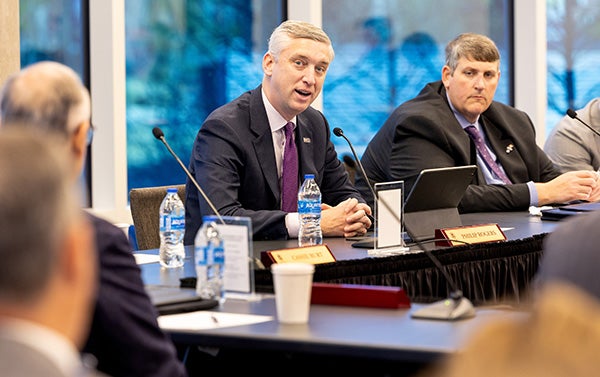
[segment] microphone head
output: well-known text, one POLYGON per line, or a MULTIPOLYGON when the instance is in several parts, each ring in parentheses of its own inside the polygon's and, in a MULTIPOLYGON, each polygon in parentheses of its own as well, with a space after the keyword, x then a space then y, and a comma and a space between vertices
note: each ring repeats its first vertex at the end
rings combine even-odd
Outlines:
POLYGON ((152 131, 154 137, 160 140, 164 135, 163 131, 158 127, 154 127, 152 131))
POLYGON ((339 137, 343 136, 343 130, 341 128, 337 127, 333 129, 334 136, 335 135, 339 137))
POLYGON ((572 109, 568 109, 566 113, 570 118, 575 119, 577 117, 577 113, 572 109))

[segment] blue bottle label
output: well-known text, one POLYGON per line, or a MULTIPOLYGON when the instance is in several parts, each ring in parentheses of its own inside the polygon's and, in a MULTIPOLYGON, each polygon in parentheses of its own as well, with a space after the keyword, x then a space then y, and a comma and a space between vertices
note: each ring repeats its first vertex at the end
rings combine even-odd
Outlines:
POLYGON ((160 231, 181 230, 183 231, 185 228, 185 217, 183 216, 161 215, 159 225, 160 231))
POLYGON ((196 264, 200 265, 224 264, 224 248, 221 246, 214 246, 209 244, 209 245, 195 247, 195 254, 196 264))
POLYGON ((217 264, 224 264, 225 255, 224 254, 224 248, 221 246, 217 246, 219 247, 215 247, 213 251, 214 263, 217 264))
POLYGON ((320 214, 321 210, 321 205, 320 201, 306 200, 301 200, 299 201, 298 202, 298 212, 301 214, 320 214))

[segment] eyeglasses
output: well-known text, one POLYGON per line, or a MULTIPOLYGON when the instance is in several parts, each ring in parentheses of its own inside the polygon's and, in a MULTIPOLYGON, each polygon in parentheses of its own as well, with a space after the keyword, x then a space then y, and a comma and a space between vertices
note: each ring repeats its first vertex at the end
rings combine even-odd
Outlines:
MULTIPOLYGON (((89 125, 86 136, 86 142, 88 146, 91 145, 92 140, 94 135, 95 129, 94 125, 90 122, 89 125)), ((72 134, 73 135, 79 132, 84 123, 80 123, 78 127, 76 127, 72 134)))
POLYGON ((95 127, 90 121, 89 126, 87 131, 86 140, 88 146, 91 145, 91 141, 92 142, 95 130, 95 127))

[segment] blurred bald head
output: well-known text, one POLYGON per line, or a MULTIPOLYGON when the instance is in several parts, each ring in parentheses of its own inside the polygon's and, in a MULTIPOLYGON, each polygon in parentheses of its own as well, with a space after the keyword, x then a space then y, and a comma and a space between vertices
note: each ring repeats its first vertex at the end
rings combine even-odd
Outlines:
POLYGON ((9 77, 0 91, 0 128, 24 127, 43 135, 51 134, 60 136, 70 149, 74 163, 73 176, 78 177, 83 168, 87 151, 87 134, 90 127, 91 104, 89 92, 76 72, 64 64, 49 61, 45 61, 30 65, 9 77))
POLYGON ((90 119, 90 100, 88 91, 82 83, 77 73, 65 65, 55 62, 45 61, 28 66, 19 72, 9 77, 0 93, 0 125, 9 122, 17 122, 41 129, 52 130, 68 134, 83 122, 90 119))

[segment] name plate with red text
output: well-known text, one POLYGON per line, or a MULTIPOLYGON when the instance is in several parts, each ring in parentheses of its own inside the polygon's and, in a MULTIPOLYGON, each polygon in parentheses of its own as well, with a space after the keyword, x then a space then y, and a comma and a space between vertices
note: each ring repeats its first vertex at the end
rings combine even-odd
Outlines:
POLYGON ((261 261, 267 269, 272 263, 304 263, 317 264, 335 262, 336 260, 327 245, 316 245, 312 246, 306 246, 295 248, 284 249, 265 251, 261 252, 261 261))
POLYGON ((435 238, 440 240, 436 241, 436 246, 458 246, 466 244, 471 244, 502 241, 506 241, 506 237, 500 228, 498 224, 484 224, 438 229, 435 230, 435 238))

